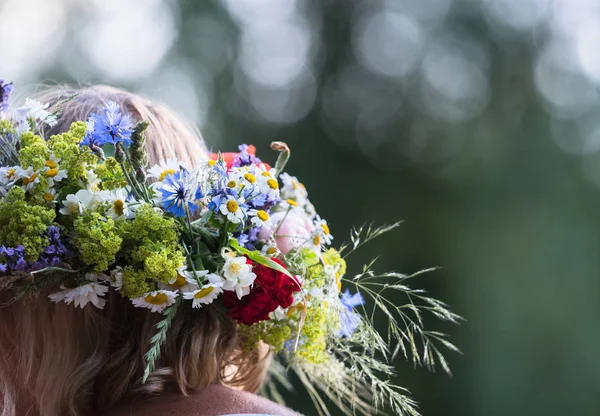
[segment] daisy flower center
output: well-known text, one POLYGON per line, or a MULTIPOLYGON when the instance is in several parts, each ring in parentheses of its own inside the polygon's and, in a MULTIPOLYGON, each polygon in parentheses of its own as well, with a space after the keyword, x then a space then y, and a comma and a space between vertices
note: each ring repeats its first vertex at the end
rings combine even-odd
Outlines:
POLYGON ((166 177, 172 174, 176 173, 177 172, 173 169, 165 169, 159 176, 159 181, 163 181, 166 177))
POLYGON ((10 178, 14 176, 16 172, 16 169, 13 168, 9 170, 8 169, 7 176, 10 178))
POLYGON ((261 220, 263 221, 267 221, 269 218, 269 216, 267 212, 263 210, 259 210, 257 213, 257 217, 261 220))
POLYGON ((321 240, 319 236, 318 235, 313 238, 313 244, 316 246, 320 245, 321 240))
POLYGON ((180 288, 184 286, 187 282, 187 281, 185 278, 185 277, 178 273, 175 282, 170 285, 177 288, 180 288))
POLYGON ((280 187, 279 186, 278 181, 272 178, 267 181, 267 184, 271 189, 276 190, 280 187))
POLYGON ((39 174, 35 173, 28 178, 23 178, 23 184, 26 185, 30 184, 30 183, 34 182, 38 175, 39 174))
POLYGON ((276 253, 277 251, 278 250, 274 247, 269 247, 266 251, 266 252, 268 255, 272 255, 276 253))
POLYGON ((54 177, 58 174, 58 169, 56 168, 51 168, 46 172, 46 176, 49 177, 53 178, 54 177))
POLYGON ((45 162, 45 166, 50 168, 51 169, 56 169, 57 167, 57 163, 55 161, 51 160, 48 160, 45 162))
POLYGON ((267 171, 265 171, 260 174, 265 177, 269 177, 272 175, 267 171))
POLYGON ((168 299, 167 295, 166 295, 162 293, 158 293, 155 295, 148 295, 144 298, 147 303, 154 305, 161 305, 166 303, 168 299))
POLYGON ((342 285, 340 277, 340 274, 336 272, 335 277, 338 290, 339 291, 341 291, 341 287, 342 285))
POLYGON ((206 287, 198 291, 194 296, 195 299, 201 299, 208 295, 214 291, 214 287, 210 286, 208 287, 206 287))
POLYGON ((213 167, 215 166, 217 162, 214 160, 209 160, 207 163, 207 165, 213 167))
POLYGON ((46 193, 43 195, 43 199, 47 202, 52 202, 54 199, 54 195, 53 195, 50 193, 46 193))
POLYGON ((124 205, 125 205, 123 201, 119 199, 118 199, 113 202, 113 209, 118 216, 122 216, 124 213, 124 205))
POLYGON ((226 205, 227 209, 230 213, 234 213, 238 211, 239 207, 239 204, 234 200, 229 200, 226 205))
POLYGON ((227 187, 231 188, 235 188, 237 186, 237 182, 235 180, 231 180, 227 183, 227 187))
POLYGON ((246 173, 244 176, 245 179, 250 183, 254 184, 256 182, 256 178, 253 174, 249 173, 246 173))
POLYGON ((321 226, 325 234, 325 235, 329 235, 330 234, 330 230, 327 224, 321 224, 321 226))
POLYGON ((297 202, 291 199, 287 199, 286 202, 290 205, 296 207, 298 206, 297 202))

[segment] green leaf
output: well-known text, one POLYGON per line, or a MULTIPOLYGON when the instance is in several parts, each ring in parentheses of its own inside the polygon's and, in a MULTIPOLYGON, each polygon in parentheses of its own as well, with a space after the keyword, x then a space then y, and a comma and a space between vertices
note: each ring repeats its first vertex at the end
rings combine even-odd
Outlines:
POLYGON ((240 246, 236 239, 230 239, 230 246, 239 253, 245 255, 253 261, 270 268, 278 271, 294 279, 294 277, 283 267, 279 264, 267 257, 261 254, 257 251, 251 251, 240 246))

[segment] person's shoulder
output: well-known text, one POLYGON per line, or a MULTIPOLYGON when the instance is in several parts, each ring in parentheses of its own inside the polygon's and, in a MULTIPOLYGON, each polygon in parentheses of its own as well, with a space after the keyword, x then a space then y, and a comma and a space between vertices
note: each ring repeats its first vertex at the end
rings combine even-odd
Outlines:
POLYGON ((221 416, 242 414, 246 416, 255 415, 284 416, 299 416, 299 414, 287 408, 266 399, 253 394, 236 390, 220 385, 212 385, 201 391, 193 392, 186 397, 179 394, 166 394, 150 399, 139 399, 113 410, 109 414, 115 416, 160 416, 164 415, 177 416, 221 416))

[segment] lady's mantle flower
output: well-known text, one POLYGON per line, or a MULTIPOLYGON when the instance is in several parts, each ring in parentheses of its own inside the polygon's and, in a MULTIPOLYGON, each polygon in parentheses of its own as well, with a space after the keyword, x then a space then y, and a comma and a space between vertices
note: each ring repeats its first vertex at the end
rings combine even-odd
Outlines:
POLYGON ((229 255, 225 256, 226 261, 223 267, 223 274, 225 279, 223 283, 223 289, 229 291, 235 291, 237 295, 238 299, 240 299, 250 291, 250 287, 256 278, 256 274, 252 272, 253 262, 245 257, 233 257, 229 255))
POLYGON ((96 199, 96 194, 88 190, 80 190, 75 194, 69 194, 63 202, 63 208, 60 209, 59 212, 64 215, 69 215, 82 214, 96 199))
POLYGON ((190 215, 194 214, 197 208, 196 200, 203 196, 198 181, 197 174, 185 172, 181 170, 167 176, 163 182, 160 191, 162 195, 162 203, 165 209, 176 217, 183 217, 188 210, 190 215))
POLYGON ((12 83, 4 83, 4 79, 0 79, 0 112, 6 112, 8 109, 8 99, 13 90, 13 86, 12 83))
POLYGON ((126 146, 131 145, 131 136, 133 127, 133 123, 129 115, 122 113, 118 104, 110 100, 104 108, 101 114, 92 113, 88 122, 88 130, 92 129, 90 133, 92 137, 86 138, 87 142, 92 142, 98 146, 101 146, 108 143, 115 145, 120 141, 126 146))
POLYGON ((340 319, 341 325, 339 333, 340 336, 349 337, 352 335, 360 323, 361 318, 360 315, 354 312, 354 308, 365 303, 361 293, 359 292, 353 295, 351 295, 348 289, 342 295, 340 299, 345 308, 340 313, 340 319))
POLYGON ((144 296, 132 299, 132 302, 135 307, 146 308, 151 310, 151 312, 161 312, 176 301, 177 293, 173 291, 163 290, 159 290, 147 293, 144 296))
POLYGON ((246 201, 242 198, 236 198, 232 196, 228 196, 227 198, 223 198, 221 202, 220 208, 220 212, 227 217, 230 222, 237 224, 243 221, 246 215, 243 206, 246 201))
POLYGON ((53 302, 57 303, 62 301, 68 304, 74 303, 75 308, 76 307, 84 308, 88 303, 92 303, 96 308, 103 309, 106 303, 106 300, 102 298, 110 288, 98 282, 90 282, 90 283, 70 289, 61 284, 62 291, 55 293, 49 295, 49 299, 53 302))

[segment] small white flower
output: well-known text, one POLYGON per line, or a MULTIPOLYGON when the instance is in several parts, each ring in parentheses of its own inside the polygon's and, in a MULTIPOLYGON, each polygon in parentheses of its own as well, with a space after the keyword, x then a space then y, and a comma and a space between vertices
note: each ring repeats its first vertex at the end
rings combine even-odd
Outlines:
POLYGON ((283 184, 281 191, 282 197, 286 199, 292 199, 297 202, 299 206, 304 207, 308 201, 308 194, 303 184, 299 182, 297 178, 286 173, 282 173, 280 177, 283 184))
POLYGON ((209 273, 206 270, 202 271, 196 271, 195 275, 194 272, 187 270, 187 266, 183 266, 177 269, 177 276, 173 280, 169 282, 169 287, 174 290, 178 290, 183 293, 192 292, 198 289, 198 280, 203 280, 204 276, 209 273))
POLYGON ((279 199, 280 195, 279 183, 276 178, 272 177, 269 171, 266 171, 266 167, 262 169, 258 169, 258 172, 260 172, 260 176, 257 176, 257 181, 260 191, 270 199, 279 199))
POLYGON ((268 213, 264 210, 260 210, 252 209, 248 211, 248 215, 249 215, 251 219, 251 223, 253 224, 257 227, 270 226, 271 224, 270 217, 268 213))
POLYGON ((314 222, 315 224, 315 232, 320 236, 322 240, 325 244, 330 245, 334 237, 331 235, 329 227, 327 221, 321 218, 317 215, 314 222))
POLYGON ((75 194, 69 194, 63 202, 63 207, 59 211, 61 214, 66 215, 82 214, 96 199, 96 194, 88 190, 80 190, 75 194))
POLYGON ((281 320, 286 319, 287 315, 287 309, 284 309, 280 306, 278 306, 272 313, 272 318, 276 320, 281 320))
POLYGON ((99 180, 98 176, 95 174, 94 170, 90 169, 86 171, 86 188, 91 191, 96 191, 98 190, 99 180))
POLYGON ((232 258, 228 256, 223 267, 223 273, 225 280, 223 283, 223 290, 235 291, 239 299, 250 292, 250 287, 256 278, 256 274, 252 272, 252 265, 247 263, 247 259, 244 257, 236 257, 232 258))
POLYGON ((257 178, 255 174, 255 170, 250 168, 249 166, 239 167, 233 168, 229 174, 230 180, 237 182, 238 190, 242 188, 246 190, 249 190, 251 194, 258 190, 258 182, 257 178))
POLYGON ((29 191, 33 189, 33 187, 39 183, 39 173, 34 171, 33 167, 30 167, 26 169, 22 169, 17 173, 22 180, 23 186, 25 190, 29 191))
POLYGON ((146 308, 151 310, 151 312, 161 312, 169 306, 175 303, 176 299, 177 293, 173 291, 163 290, 159 290, 150 292, 140 297, 132 299, 132 302, 135 307, 146 308))
POLYGON ((187 170, 184 162, 174 159, 170 158, 165 161, 161 161, 160 163, 155 165, 149 169, 147 176, 150 178, 154 178, 160 183, 168 176, 175 173, 183 168, 187 170))
POLYGON ((0 167, 0 184, 8 187, 12 185, 15 181, 19 179, 19 175, 21 168, 17 166, 11 167, 0 167))
POLYGON ((70 289, 65 288, 63 284, 60 289, 65 289, 59 292, 48 295, 51 301, 57 303, 62 301, 68 304, 74 303, 74 306, 82 308, 91 302, 96 308, 103 309, 106 303, 106 300, 102 298, 110 288, 98 282, 90 282, 90 283, 70 289))
POLYGON ((134 218, 134 212, 131 208, 131 203, 135 203, 135 200, 131 200, 128 195, 128 190, 121 188, 110 191, 102 191, 99 195, 100 199, 109 205, 108 213, 113 219, 130 218, 134 218))
POLYGON ((188 292, 183 294, 183 298, 187 300, 192 300, 192 308, 198 308, 202 307, 202 304, 209 304, 213 302, 223 291, 223 285, 222 281, 217 283, 210 283, 206 284, 200 289, 196 290, 192 292, 188 292))
POLYGON ((120 266, 118 266, 110 272, 110 280, 109 278, 110 285, 118 291, 120 291, 122 287, 123 281, 123 268, 120 266))
POLYGON ((245 213, 242 207, 245 201, 243 198, 236 198, 232 196, 228 196, 221 204, 220 208, 220 212, 227 217, 229 221, 236 224, 242 222, 245 216, 245 213))
POLYGON ((54 188, 50 188, 43 194, 42 198, 43 198, 45 202, 55 204, 58 202, 56 198, 57 197, 57 193, 55 189, 54 188))
POLYGON ((296 201, 292 199, 285 199, 280 202, 278 206, 283 209, 286 210, 301 210, 301 209, 296 201))

